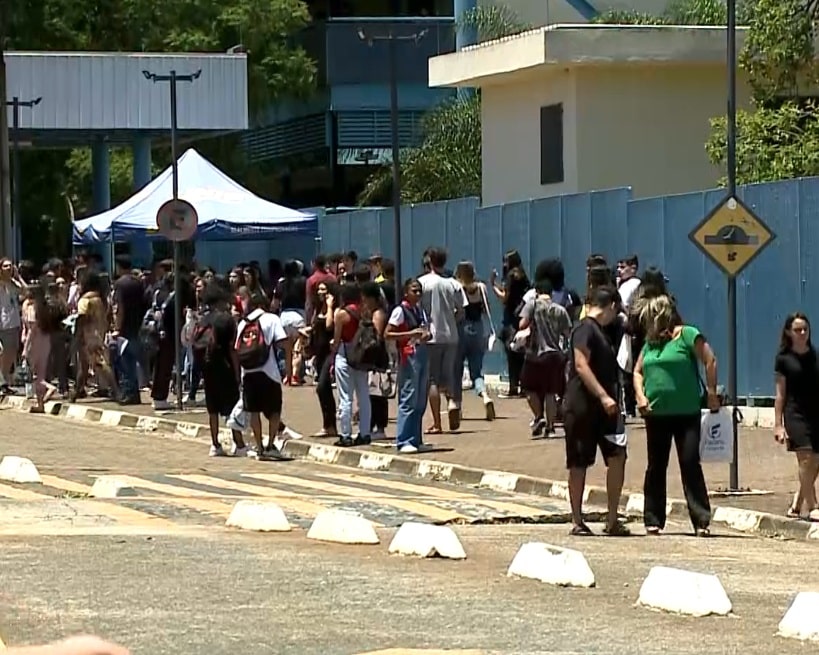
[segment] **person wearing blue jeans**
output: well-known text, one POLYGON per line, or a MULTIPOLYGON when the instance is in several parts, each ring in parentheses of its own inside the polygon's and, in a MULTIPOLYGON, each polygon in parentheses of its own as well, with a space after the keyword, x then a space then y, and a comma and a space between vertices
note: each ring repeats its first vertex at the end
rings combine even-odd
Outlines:
POLYGON ((120 337, 127 340, 126 346, 122 350, 120 339, 115 339, 112 355, 116 354, 116 358, 112 356, 112 361, 116 362, 115 369, 118 374, 121 393, 121 405, 133 405, 140 404, 140 394, 138 370, 138 364, 141 360, 142 354, 142 345, 138 336, 134 335, 130 338, 126 336, 120 337))
POLYGON ((486 420, 494 420, 495 414, 493 402, 486 390, 482 369, 484 357, 487 347, 487 332, 483 320, 492 321, 489 313, 486 286, 477 280, 472 262, 462 260, 456 268, 455 279, 463 286, 466 303, 464 307, 464 319, 458 324, 459 338, 459 348, 454 372, 455 386, 453 395, 458 406, 462 406, 463 389, 461 384, 466 363, 474 391, 483 401, 486 420))
POLYGON ((429 339, 429 320, 419 303, 422 291, 420 283, 414 278, 406 281, 404 285, 404 300, 392 312, 388 321, 385 338, 396 342, 400 364, 398 370, 396 446, 400 454, 414 454, 424 450, 422 421, 428 398, 429 370, 428 349, 425 342, 429 339))

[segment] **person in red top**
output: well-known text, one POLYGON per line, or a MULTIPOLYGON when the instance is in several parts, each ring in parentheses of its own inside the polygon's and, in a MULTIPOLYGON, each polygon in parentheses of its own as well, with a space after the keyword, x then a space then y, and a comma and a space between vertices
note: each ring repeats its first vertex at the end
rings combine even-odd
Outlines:
POLYGON ((415 277, 404 282, 404 299, 392 312, 387 323, 385 338, 396 342, 399 356, 399 364, 397 380, 398 390, 398 404, 396 424, 396 446, 400 454, 416 454, 429 448, 422 442, 422 420, 426 408, 429 377, 428 353, 426 343, 430 339, 429 320, 420 303, 422 290, 420 282, 415 277))
POLYGON ((335 445, 343 447, 369 444, 371 439, 371 408, 369 394, 369 377, 367 371, 352 368, 347 361, 347 351, 358 329, 360 313, 362 313, 360 289, 355 285, 346 285, 341 288, 341 301, 342 307, 335 311, 333 349, 335 354, 334 363, 335 376, 339 402, 338 406, 340 437, 335 445), (359 434, 354 441, 352 435, 353 411, 353 395, 357 397, 359 412, 359 434))
POLYGON ((337 281, 336 277, 328 270, 328 258, 323 254, 318 254, 313 263, 313 272, 307 280, 306 285, 306 324, 311 324, 314 310, 317 306, 318 299, 317 290, 320 284, 335 284, 337 281))

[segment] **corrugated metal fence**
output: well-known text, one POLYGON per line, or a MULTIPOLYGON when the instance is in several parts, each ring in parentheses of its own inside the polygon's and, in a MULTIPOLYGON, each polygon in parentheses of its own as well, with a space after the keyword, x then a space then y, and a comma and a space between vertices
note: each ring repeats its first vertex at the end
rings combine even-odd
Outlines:
MULTIPOLYGON (((586 256, 592 252, 601 252, 613 260, 630 253, 639 255, 642 267, 656 265, 666 272, 686 320, 699 326, 708 336, 723 364, 727 362, 726 279, 688 240, 689 231, 724 197, 723 189, 657 198, 630 200, 630 189, 616 189, 479 208, 478 199, 471 198, 405 207, 402 214, 402 250, 405 276, 419 271, 422 251, 431 244, 446 246, 451 264, 463 259, 472 260, 483 278, 500 265, 503 253, 511 248, 519 250, 529 271, 543 258, 558 256, 565 262, 568 282, 582 292, 586 256)), ((772 367, 782 322, 787 314, 798 309, 811 313, 819 292, 819 179, 806 179, 741 187, 739 196, 776 232, 777 240, 738 278, 739 395, 766 396, 772 395, 772 367)), ((393 256, 393 220, 390 208, 321 216, 321 251, 334 252, 353 249, 363 255, 378 251, 386 257, 393 256)), ((487 363, 490 372, 499 372, 504 365, 501 356, 492 356, 487 363)), ((313 243, 300 249, 309 251, 313 243)))

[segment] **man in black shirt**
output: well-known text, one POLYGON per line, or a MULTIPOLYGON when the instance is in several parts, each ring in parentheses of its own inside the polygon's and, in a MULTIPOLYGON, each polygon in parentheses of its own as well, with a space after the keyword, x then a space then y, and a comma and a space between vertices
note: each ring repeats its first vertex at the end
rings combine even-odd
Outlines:
POLYGON ((564 417, 566 456, 569 492, 573 524, 572 535, 584 536, 592 534, 582 517, 582 504, 587 468, 594 465, 598 447, 607 466, 608 514, 606 533, 620 537, 629 533, 627 528, 619 522, 617 513, 624 477, 626 454, 625 428, 619 402, 620 394, 619 372, 615 348, 606 333, 606 328, 617 319, 618 291, 612 286, 600 286, 591 291, 587 300, 587 313, 574 330, 571 339, 571 363, 564 401, 564 417))
POLYGON ((121 404, 132 405, 140 403, 138 372, 138 367, 142 360, 142 352, 140 338, 140 330, 147 309, 143 284, 133 276, 130 259, 126 254, 116 257, 117 279, 114 285, 114 299, 116 307, 116 335, 126 341, 124 349, 120 348, 120 366, 121 378, 119 382, 122 393, 121 404))

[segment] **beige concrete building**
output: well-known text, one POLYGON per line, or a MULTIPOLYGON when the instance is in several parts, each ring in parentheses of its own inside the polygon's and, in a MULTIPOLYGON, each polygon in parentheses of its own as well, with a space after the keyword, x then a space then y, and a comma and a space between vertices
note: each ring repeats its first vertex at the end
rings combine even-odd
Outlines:
MULTIPOLYGON (((462 51, 429 59, 429 85, 439 87, 480 87, 482 96, 483 204, 487 205, 562 194, 631 186, 636 198, 684 192, 714 187, 721 173, 709 163, 704 146, 710 132, 710 118, 726 113, 727 68, 725 62, 725 32, 724 28, 591 25, 555 25, 475 46, 462 51)), ((748 106, 749 90, 739 74, 738 106, 748 106)))

